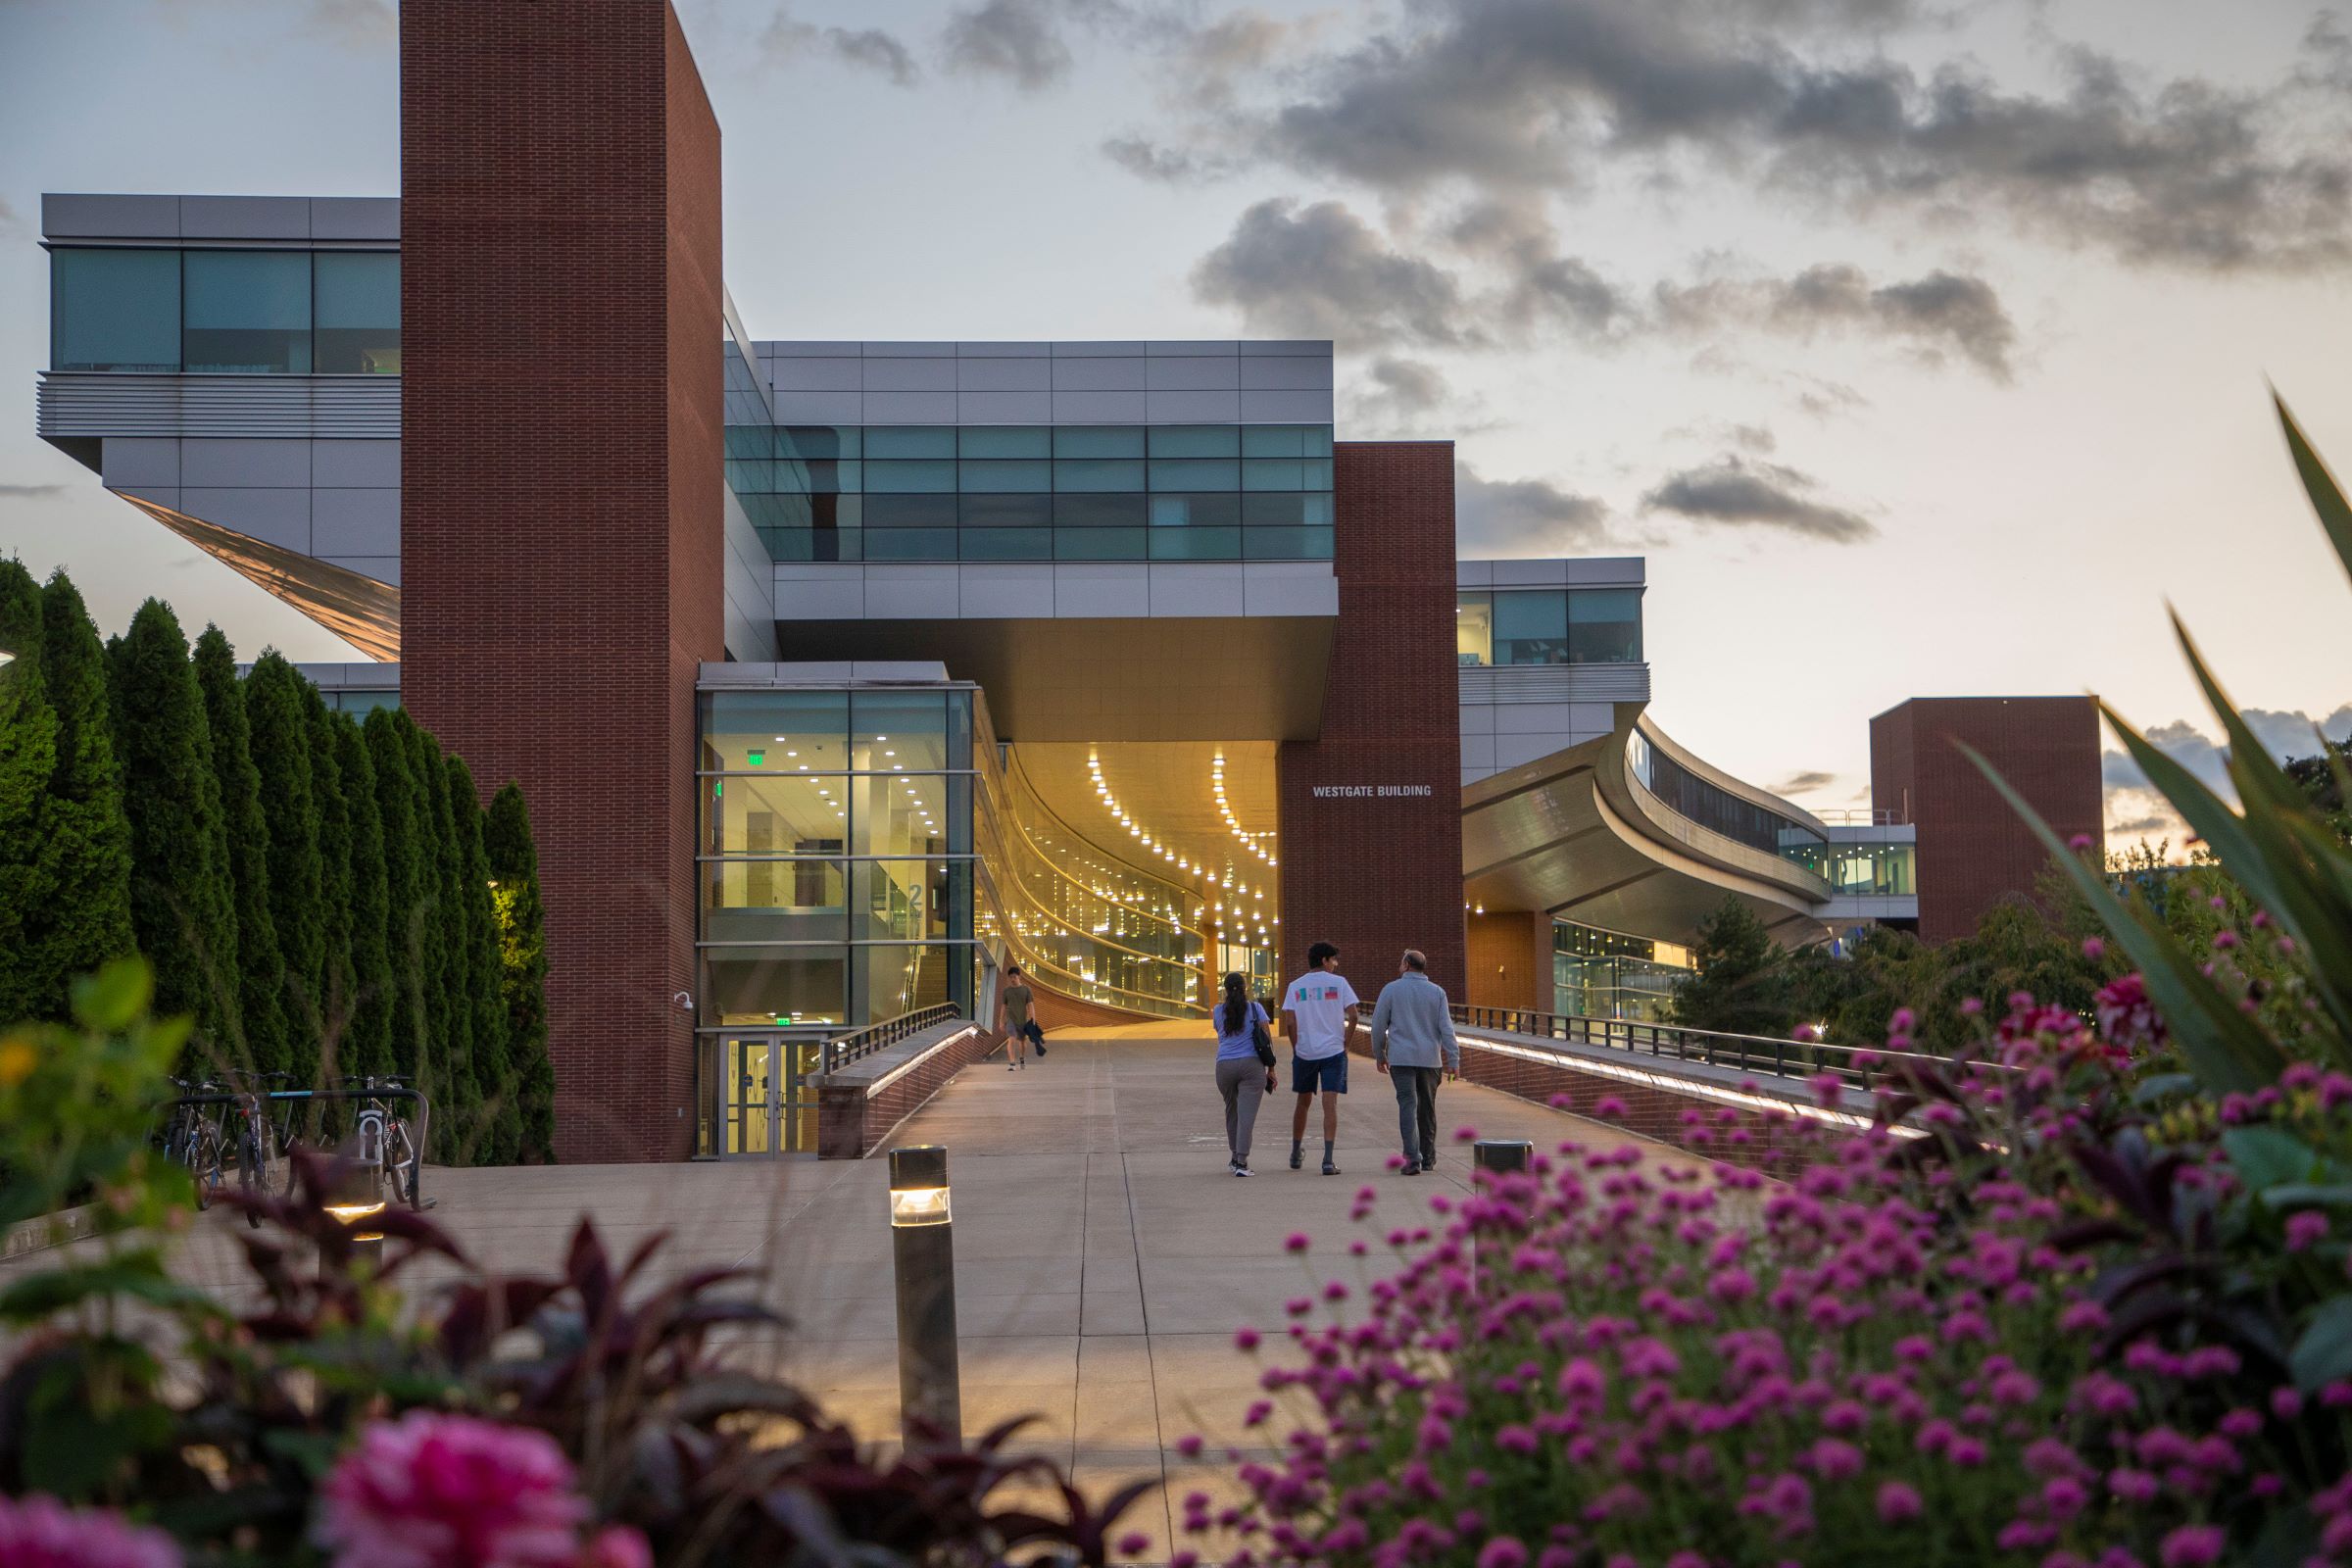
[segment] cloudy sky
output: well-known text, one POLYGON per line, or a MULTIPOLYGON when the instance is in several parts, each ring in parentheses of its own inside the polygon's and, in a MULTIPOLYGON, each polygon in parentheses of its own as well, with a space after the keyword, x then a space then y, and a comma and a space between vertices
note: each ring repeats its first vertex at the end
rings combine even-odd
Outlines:
MULTIPOLYGON (((1463 555, 1645 554, 1657 720, 1710 760, 1823 809, 1864 803, 1869 716, 1910 696, 2094 692, 2208 766, 2212 742, 2163 615, 2169 598, 2281 751, 2352 728, 2352 592, 2310 522, 2269 416, 2266 376, 2352 470, 2352 24, 2302 0, 679 0, 725 133, 728 283, 753 333, 773 338, 1331 335, 1342 351, 1342 435, 1456 438, 1463 555)), ((33 378, 46 354, 46 270, 33 237, 43 189, 386 194, 398 188, 393 11, 380 0, 0 0, 0 549, 73 571, 111 627, 154 592, 253 649, 343 658, 335 640, 150 525, 30 434, 33 378)), ((2130 769, 2110 766, 2112 827, 2163 832, 2130 769)))

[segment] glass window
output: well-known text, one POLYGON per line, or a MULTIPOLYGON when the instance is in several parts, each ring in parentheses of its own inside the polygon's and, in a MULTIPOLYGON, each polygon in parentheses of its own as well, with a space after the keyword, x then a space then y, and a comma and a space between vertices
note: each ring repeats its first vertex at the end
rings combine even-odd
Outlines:
POLYGON ((1150 531, 1151 555, 1153 560, 1208 560, 1227 561, 1241 559, 1242 532, 1239 528, 1191 526, 1183 528, 1155 528, 1150 531))
POLYGON ((233 372, 308 372, 311 368, 312 257, 306 252, 191 251, 184 254, 183 280, 185 296, 182 365, 189 371, 233 372))
POLYGON ((843 692, 746 691, 703 693, 703 739, 701 767, 706 771, 751 769, 779 774, 838 770, 847 766, 848 700, 843 692))
POLYGON ((970 913, 968 861, 909 859, 861 861, 854 867, 857 918, 854 939, 914 941, 968 938, 970 913))
POLYGON ((1466 666, 1490 665, 1494 661, 1493 638, 1494 627, 1492 594, 1486 591, 1458 592, 1456 612, 1457 637, 1457 663, 1466 666))
POLYGON ((1051 524, 1053 514, 1053 497, 1041 494, 976 494, 967 492, 959 498, 958 513, 961 525, 968 528, 1004 527, 1043 527, 1051 524))
POLYGON ((1073 461, 1057 459, 1054 466, 1055 490, 1082 492, 1142 492, 1146 487, 1144 463, 1138 461, 1090 459, 1073 461))
POLYGON ((1151 499, 1150 522, 1154 529, 1197 527, 1234 528, 1241 522, 1240 496, 1231 493, 1208 495, 1153 495, 1151 499))
POLYGON ((58 249, 52 252, 52 369, 63 371, 177 371, 180 367, 180 254, 171 250, 58 249))
POLYGON ((1146 434, 1143 426, 1063 426, 1054 430, 1054 452, 1056 459, 1140 459, 1146 455, 1146 434))
POLYGON ((1045 459, 1052 456, 1052 431, 1043 427, 977 426, 961 428, 958 435, 958 455, 965 459, 1045 459))
POLYGON ((1250 425, 1242 427, 1242 453, 1245 458, 1301 458, 1306 456, 1304 427, 1288 425, 1250 425))
POLYGON ((956 429, 953 426, 914 426, 910 427, 869 427, 864 430, 864 456, 869 459, 954 459, 956 455, 956 429))
POLYGON ((811 493, 834 494, 856 494, 864 488, 862 464, 856 460, 808 460, 802 466, 807 487, 811 493))
POLYGON ((1297 491, 1305 489, 1305 465, 1303 461, 1290 460, 1250 459, 1242 463, 1242 481, 1244 489, 1254 491, 1297 491))
POLYGON ((1567 635, 1566 597, 1565 592, 1538 590, 1495 593, 1493 597, 1494 661, 1498 664, 1547 664, 1565 662, 1567 635))
POLYGON ((861 455, 861 430, 857 427, 811 426, 777 426, 777 456, 808 460, 857 459, 861 455))
POLYGON ((1046 492, 1053 487, 1053 470, 1049 461, 964 461, 957 466, 958 485, 963 491, 1004 492, 1046 492))
POLYGON ((1303 440, 1305 455, 1310 458, 1330 459, 1333 455, 1334 431, 1331 425, 1315 425, 1303 427, 1303 440))
POLYGON ((1297 494, 1260 492, 1245 494, 1242 498, 1242 516, 1245 524, 1250 526, 1274 526, 1328 525, 1330 520, 1326 498, 1297 494))
POLYGON ((1639 662, 1642 659, 1641 593, 1637 589, 1578 591, 1569 595, 1569 662, 1639 662))
POLYGON ((944 945, 898 946, 892 945, 855 949, 856 1004, 865 1021, 880 1021, 935 1004, 956 1001, 957 970, 968 963, 968 949, 944 945))
POLYGON ((1207 460, 1163 461, 1156 458, 1149 464, 1151 488, 1154 491, 1212 490, 1235 490, 1240 488, 1240 465, 1233 461, 1207 460))
MULTIPOLYGON (((849 786, 843 774, 813 771, 765 777, 706 777, 703 781, 704 854, 758 856, 840 854, 848 835, 849 786)), ((798 762, 782 760, 783 752, 769 753, 769 761, 783 768, 809 767, 810 747, 791 748, 804 760, 798 762)))
POLYGON ((955 528, 887 527, 865 531, 862 549, 866 561, 952 561, 956 559, 957 534, 955 528))
POLYGON ((1333 530, 1323 527, 1250 527, 1244 532, 1245 555, 1250 560, 1329 560, 1333 554, 1333 530))
POLYGON ((957 498, 953 492, 944 494, 866 495, 860 499, 863 525, 877 529, 913 528, 952 528, 956 524, 958 514, 957 498))
POLYGON ((849 953, 846 947, 771 948, 718 946, 703 949, 705 1020, 710 1023, 728 1025, 841 1023, 848 1021, 847 980, 849 953))
MULTIPOLYGON (((854 777, 857 795, 855 852, 860 856, 924 857, 949 853, 952 810, 948 778, 939 774, 881 772, 854 777)), ((906 755, 910 749, 895 744, 891 748, 875 747, 877 754, 888 748, 906 755)))
POLYGON ((313 257, 317 319, 315 338, 316 369, 328 373, 399 374, 401 366, 398 254, 319 252, 313 257))
POLYGON ((860 691, 853 694, 851 766, 862 770, 911 772, 933 771, 950 766, 946 742, 947 693, 936 689, 927 691, 860 691))
POLYGON ((957 487, 957 464, 945 461, 890 461, 869 459, 863 464, 862 488, 866 493, 954 493, 957 487))
POLYGON ((1146 559, 1148 534, 1141 528, 1122 528, 1063 527, 1056 530, 1054 536, 1054 559, 1066 561, 1125 561, 1146 559))
POLYGON ((836 859, 708 860, 702 864, 704 892, 703 935, 706 940, 732 942, 839 942, 850 934, 850 906, 847 901, 847 865, 836 859))
POLYGON ((1231 425, 1211 426, 1156 426, 1149 429, 1150 455, 1155 459, 1234 458, 1240 456, 1240 427, 1231 425))
POLYGON ((1051 530, 1044 527, 971 527, 959 535, 959 558, 966 561, 1042 561, 1050 559, 1053 553, 1051 530))
POLYGON ((1058 527, 1140 528, 1147 524, 1148 503, 1144 494, 1137 492, 1106 494, 1056 494, 1054 504, 1054 520, 1058 527))

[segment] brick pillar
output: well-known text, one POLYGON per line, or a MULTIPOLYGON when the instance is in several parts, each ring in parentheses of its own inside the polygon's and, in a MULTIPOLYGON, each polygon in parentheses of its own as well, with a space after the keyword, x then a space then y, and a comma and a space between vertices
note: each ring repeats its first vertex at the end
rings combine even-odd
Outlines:
POLYGON ((1453 453, 1450 442, 1340 443, 1335 447, 1336 570, 1341 612, 1330 655, 1321 734, 1314 742, 1285 742, 1278 753, 1284 976, 1302 968, 1307 944, 1328 939, 1342 947, 1344 971, 1367 1003, 1395 973, 1400 952, 1411 946, 1428 954, 1431 975, 1456 1003, 1468 1001, 1462 880, 1459 714, 1456 691, 1453 453), (1364 787, 1415 793, 1316 796, 1315 789, 1364 787))
POLYGON ((417 719, 468 762, 485 793, 517 778, 531 801, 548 917, 550 1032, 557 1073, 557 1151, 567 1161, 674 1159, 691 1152, 692 1020, 670 999, 694 988, 694 682, 700 661, 722 659, 722 343, 718 129, 674 14, 663 0, 404 0, 401 10, 403 411, 403 700, 417 719))

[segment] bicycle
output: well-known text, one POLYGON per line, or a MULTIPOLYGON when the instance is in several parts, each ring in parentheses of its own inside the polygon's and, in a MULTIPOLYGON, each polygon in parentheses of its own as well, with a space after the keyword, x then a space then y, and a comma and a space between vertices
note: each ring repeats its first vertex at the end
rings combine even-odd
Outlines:
MULTIPOLYGON (((267 1083, 288 1079, 286 1072, 253 1073, 232 1071, 224 1075, 240 1082, 232 1087, 240 1122, 236 1137, 236 1162, 239 1189, 249 1198, 270 1197, 275 1182, 272 1167, 277 1135, 268 1113, 267 1089, 256 1090, 243 1087, 243 1082, 267 1083)), ((245 1214, 251 1227, 259 1229, 263 1219, 257 1208, 249 1206, 245 1214)))
MULTIPOLYGON (((219 1119, 205 1115, 202 1107, 182 1102, 175 1103, 163 1133, 165 1157, 185 1167, 192 1178, 197 1210, 207 1210, 223 1179, 219 1119)), ((217 1093, 220 1086, 210 1080, 170 1079, 183 1097, 217 1093)))
MULTIPOLYGON (((421 1156, 410 1119, 393 1113, 383 1100, 370 1098, 364 1102, 355 1121, 354 1150, 357 1161, 379 1172, 392 1170, 395 1195, 414 1208, 418 1207, 418 1168, 421 1156)), ((407 1088, 405 1079, 396 1075, 363 1077, 352 1081, 355 1088, 371 1097, 380 1090, 407 1088)))

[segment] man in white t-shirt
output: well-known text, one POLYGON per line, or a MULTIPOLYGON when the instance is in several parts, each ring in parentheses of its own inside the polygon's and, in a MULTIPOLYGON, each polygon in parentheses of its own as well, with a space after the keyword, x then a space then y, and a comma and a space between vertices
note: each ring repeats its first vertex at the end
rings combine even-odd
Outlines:
POLYGON ((1358 1026, 1358 999, 1347 980, 1338 973, 1340 951, 1328 942, 1316 942, 1308 949, 1308 970, 1286 988, 1281 1005, 1286 1033, 1294 1041, 1293 1087, 1296 1093, 1290 1168, 1302 1168, 1304 1138, 1311 1101, 1319 1088, 1323 1095, 1323 1175, 1339 1175, 1334 1152, 1338 1120, 1338 1096, 1347 1093, 1348 1049, 1358 1026))

